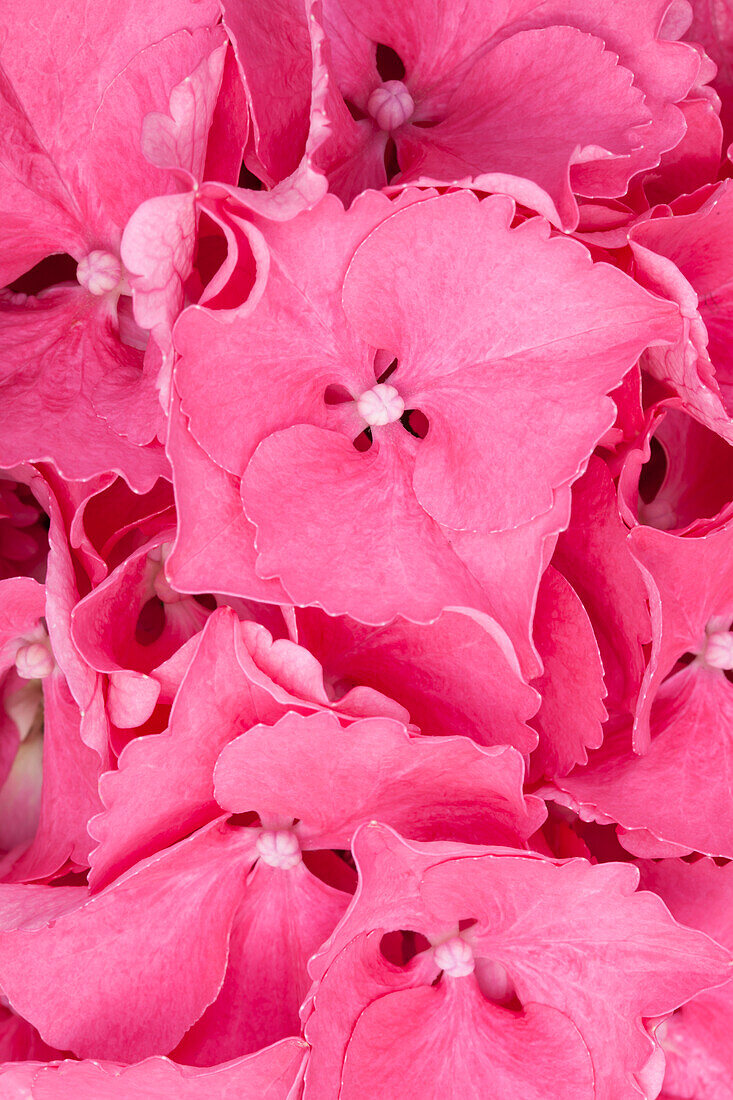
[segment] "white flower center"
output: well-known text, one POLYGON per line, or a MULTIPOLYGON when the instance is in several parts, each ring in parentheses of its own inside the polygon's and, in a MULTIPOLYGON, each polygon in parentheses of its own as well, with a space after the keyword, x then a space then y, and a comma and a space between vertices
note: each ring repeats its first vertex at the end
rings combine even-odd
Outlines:
POLYGON ((404 83, 399 80, 388 80, 374 89, 368 99, 367 110, 380 129, 391 132, 406 123, 413 115, 415 106, 411 95, 404 83))
POLYGON ((289 829, 263 830, 259 835, 256 842, 256 847, 260 858, 270 866, 284 870, 292 869, 300 863, 302 859, 300 845, 297 837, 293 831, 289 829))
POLYGON ((705 645, 701 654, 702 662, 709 667, 724 670, 733 670, 733 633, 726 631, 716 631, 707 635, 705 645))
POLYGON ((93 250, 78 263, 76 276, 78 283, 95 296, 100 296, 117 289, 122 290, 123 278, 123 270, 120 260, 111 253, 100 250, 93 250))
POLYGON ((21 647, 16 651, 15 665, 17 673, 21 678, 28 680, 40 680, 45 678, 53 672, 55 665, 54 659, 47 645, 40 642, 32 642, 21 647))
POLYGON ((395 387, 386 383, 379 383, 369 390, 365 391, 357 400, 357 411, 369 426, 383 426, 400 419, 404 412, 405 406, 403 400, 395 387))
POLYGON ((433 955, 436 965, 447 975, 454 978, 464 977, 474 972, 475 966, 475 960, 472 948, 461 936, 454 936, 433 947, 433 955))

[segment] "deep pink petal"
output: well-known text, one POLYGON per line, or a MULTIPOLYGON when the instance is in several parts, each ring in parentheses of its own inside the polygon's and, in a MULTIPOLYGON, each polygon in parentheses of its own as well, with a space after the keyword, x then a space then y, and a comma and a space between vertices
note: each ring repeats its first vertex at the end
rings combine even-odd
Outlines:
POLYGON ((159 1056, 131 1066, 120 1066, 89 1061, 83 1062, 64 1061, 59 1064, 40 1068, 33 1079, 33 1100, 149 1100, 153 1095, 160 1100, 286 1100, 297 1077, 306 1047, 299 1040, 285 1040, 252 1055, 223 1065, 202 1069, 179 1065, 159 1056))
POLYGON ((257 2, 246 6, 226 0, 222 6, 224 24, 233 42, 236 56, 241 69, 252 116, 253 134, 257 156, 266 173, 266 184, 276 183, 295 171, 306 147, 312 86, 312 60, 307 15, 307 5, 296 0, 278 0, 274 3, 257 2))
POLYGON ((450 547, 439 526, 420 507, 409 484, 410 457, 403 445, 379 444, 360 454, 345 435, 302 424, 271 436, 259 446, 241 483, 246 516, 257 526, 258 572, 264 578, 278 576, 294 602, 301 605, 317 601, 329 614, 349 614, 363 622, 381 624, 399 615, 427 622, 447 606, 468 606, 484 610, 486 600, 475 581, 450 547))
POLYGON ((5 286, 49 255, 60 250, 73 254, 83 255, 86 250, 83 231, 74 202, 33 128, 6 73, 0 67, 0 138, 5 151, 0 172, 2 182, 3 232, 3 257, 0 263, 0 284, 5 286))
POLYGON ((534 748, 535 739, 525 722, 537 710, 536 694, 521 680, 510 644, 497 624, 486 618, 456 611, 447 611, 431 624, 419 625, 400 617, 382 628, 371 628, 347 618, 334 618, 310 607, 297 613, 297 639, 319 658, 337 693, 354 684, 365 684, 391 695, 407 709, 411 720, 426 734, 462 734, 481 744, 512 744, 523 753, 534 748))
POLYGON ((604 704, 603 670, 597 643, 588 617, 576 593, 560 573, 550 566, 541 580, 535 616, 535 637, 544 668, 543 676, 533 684, 542 696, 542 703, 534 723, 540 734, 539 745, 533 757, 533 764, 547 775, 566 774, 577 763, 586 763, 588 748, 597 748, 602 742, 602 724, 607 716, 604 704))
POLYGON ((595 456, 590 459, 587 471, 573 486, 573 503, 569 527, 559 535, 553 562, 578 594, 591 620, 602 658, 609 709, 626 710, 633 708, 645 669, 645 660, 642 646, 651 640, 651 626, 647 604, 647 593, 641 573, 627 542, 628 530, 620 518, 616 491, 610 472, 603 462, 595 456))
POLYGON ((679 302, 685 321, 685 333, 671 349, 654 349, 643 364, 656 378, 670 386, 683 400, 686 411, 731 442, 733 435, 730 419, 733 411, 733 367, 728 338, 733 302, 730 289, 732 274, 729 243, 733 234, 733 184, 727 179, 707 195, 705 188, 691 213, 682 209, 677 216, 656 218, 633 228, 631 238, 639 279, 653 290, 679 302))
POLYGON ((226 979, 218 998, 187 1034, 175 1052, 180 1061, 203 1065, 260 1049, 263 1045, 300 1032, 298 1009, 310 985, 306 965, 309 958, 329 936, 350 901, 350 896, 327 885, 308 871, 303 863, 287 871, 269 867, 259 860, 248 877, 246 892, 234 920, 226 979))
POLYGON ((524 767, 519 752, 510 748, 481 749, 466 738, 414 738, 400 724, 383 718, 364 719, 343 729, 335 715, 324 712, 305 717, 290 712, 272 727, 261 725, 249 730, 223 749, 216 767, 215 784, 217 802, 234 814, 255 810, 262 816, 298 820, 294 830, 305 848, 347 848, 357 825, 374 818, 390 824, 406 836, 422 840, 444 839, 519 845, 544 820, 544 807, 521 794, 524 767), (300 763, 293 773, 287 763, 295 759, 300 763))
POLYGON ((519 527, 489 534, 466 531, 447 531, 451 546, 481 585, 487 597, 491 615, 507 632, 515 648, 524 677, 529 680, 541 674, 541 662, 532 638, 532 621, 541 577, 551 558, 560 532, 568 526, 571 509, 571 491, 569 485, 557 492, 551 510, 531 522, 519 527))
POLYGON ((733 13, 727 0, 692 0, 693 22, 687 35, 691 41, 700 42, 718 68, 718 72, 714 82, 715 87, 722 99, 721 118, 725 127, 727 141, 731 141, 733 118, 733 13))
POLYGON ((646 893, 633 893, 638 880, 633 868, 618 864, 593 867, 584 860, 573 860, 559 866, 546 861, 513 857, 462 864, 460 860, 445 862, 426 871, 420 890, 425 902, 447 921, 469 911, 479 920, 471 939, 475 953, 505 966, 523 1003, 537 1002, 555 1007, 573 1019, 592 1055, 598 1099, 609 1100, 632 1095, 628 1076, 642 1072, 653 1050, 647 1034, 639 1026, 638 1019, 668 1012, 708 986, 719 984, 729 971, 730 961, 726 952, 708 938, 675 924, 658 898, 646 893))
POLYGON ((649 749, 642 757, 619 749, 600 754, 599 759, 566 779, 558 780, 558 785, 572 794, 580 803, 589 804, 627 829, 649 829, 656 837, 691 850, 733 858, 733 829, 730 812, 730 745, 733 734, 733 687, 719 670, 706 670, 691 666, 666 681, 657 693, 650 720, 652 739, 649 749))
POLYGON ((92 401, 94 387, 106 372, 133 368, 140 371, 140 352, 120 343, 103 308, 80 288, 51 290, 43 298, 31 299, 24 305, 1 304, 0 313, 0 346, 3 362, 0 463, 9 467, 22 461, 51 460, 66 478, 86 478, 103 471, 118 471, 136 490, 148 490, 159 476, 166 476, 167 462, 160 446, 136 447, 112 431, 96 413, 92 401))
POLYGON ((530 1100, 542 1100, 551 1094, 580 1100, 590 1100, 595 1094, 590 1056, 577 1029, 562 1012, 533 1004, 520 1016, 487 1002, 473 978, 458 979, 444 979, 437 985, 395 992, 371 1003, 360 1016, 351 1035, 342 1074, 341 1096, 346 1100, 357 1100, 371 1089, 386 1100, 438 1100, 452 1094, 474 1100, 489 1094, 497 1100, 512 1100, 519 1095, 530 1100))
POLYGON ((687 653, 698 653, 704 647, 708 622, 718 616, 733 616, 733 575, 730 569, 730 556, 733 543, 733 523, 700 538, 680 538, 649 527, 635 528, 629 537, 629 548, 641 567, 648 591, 654 631, 652 649, 636 714, 635 749, 643 751, 649 744, 648 726, 649 712, 659 686, 678 660, 687 653))
POLYGON ((170 1050, 216 996, 224 978, 231 925, 242 891, 252 845, 240 832, 218 823, 137 866, 101 893, 90 897, 85 887, 68 887, 57 902, 58 888, 3 886, 0 896, 5 929, 0 936, 0 955, 4 992, 17 1011, 36 1025, 47 1041, 61 1049, 72 1049, 77 1056, 135 1061, 161 1050, 170 1050), (37 909, 32 931, 24 914, 29 903, 37 909), (8 896, 20 919, 2 904, 8 896))
MULTIPOLYGON (((250 654, 237 616, 229 608, 221 608, 210 617, 180 688, 171 713, 169 728, 160 735, 144 736, 129 743, 120 756, 118 770, 106 773, 100 787, 106 811, 94 820, 91 832, 99 843, 92 856, 91 884, 96 887, 136 861, 179 839, 220 814, 214 798, 214 767, 221 749, 244 728, 280 718, 288 706, 300 703, 258 669, 250 654)), ((248 623, 256 640, 259 633, 270 638, 263 627, 248 623)))
POLYGON ((174 546, 167 563, 169 577, 178 590, 184 592, 211 591, 280 603, 289 602, 279 582, 262 580, 255 571, 256 553, 254 543, 255 528, 243 514, 238 481, 214 463, 192 437, 176 398, 169 417, 168 451, 174 470, 178 524, 174 546))
MULTIPOLYGON (((397 137, 402 180, 418 179, 466 181, 485 191, 504 191, 564 228, 572 228, 577 220, 577 208, 570 184, 571 164, 628 154, 641 144, 652 117, 640 90, 633 86, 633 74, 618 64, 618 57, 600 39, 564 25, 524 31, 507 38, 473 63, 450 96, 437 124, 429 128, 409 127, 397 137)), ((430 113, 430 95, 425 109, 430 113)))
POLYGON ((590 262, 589 254, 574 241, 548 238, 547 224, 533 220, 511 231, 512 203, 502 196, 479 201, 462 191, 419 203, 390 217, 357 249, 344 284, 344 309, 356 332, 372 346, 386 349, 400 363, 391 378, 409 408, 420 408, 431 424, 418 449, 413 483, 419 500, 436 521, 458 528, 500 530, 517 526, 551 509, 554 490, 576 477, 597 440, 614 420, 613 405, 604 395, 618 383, 646 345, 673 340, 678 329, 674 307, 648 296, 619 272, 590 262), (456 476, 459 468, 472 470, 471 480, 456 476))
POLYGON ((43 696, 43 755, 40 812, 37 829, 32 842, 5 877, 7 881, 28 881, 53 875, 69 862, 76 868, 86 868, 92 842, 87 831, 87 823, 101 808, 98 791, 100 756, 83 742, 80 730, 81 715, 65 681, 58 671, 46 680, 43 696))
MULTIPOLYGON (((176 384, 193 436, 217 464, 240 476, 258 443, 269 434, 299 421, 327 426, 330 422, 324 396, 329 383, 348 387, 354 399, 374 384, 373 353, 349 328, 339 302, 344 274, 356 246, 376 224, 389 216, 396 207, 384 196, 369 192, 347 215, 338 199, 330 195, 314 209, 282 223, 254 219, 255 228, 264 238, 270 258, 266 286, 259 302, 249 299, 227 324, 205 310, 188 310, 176 325, 175 342, 181 358, 175 370, 176 384), (222 417, 222 408, 234 406, 242 415, 222 417)), ((414 191, 401 202, 419 200, 414 191)))

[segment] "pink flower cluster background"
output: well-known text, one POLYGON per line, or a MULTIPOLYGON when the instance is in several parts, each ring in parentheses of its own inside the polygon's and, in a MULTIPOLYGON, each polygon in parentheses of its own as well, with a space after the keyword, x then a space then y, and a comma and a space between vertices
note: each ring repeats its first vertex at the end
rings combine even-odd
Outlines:
POLYGON ((733 164, 733 5, 723 0, 92 0, 2 0, 0 29, 0 1097, 25 1100, 733 1100, 733 164))

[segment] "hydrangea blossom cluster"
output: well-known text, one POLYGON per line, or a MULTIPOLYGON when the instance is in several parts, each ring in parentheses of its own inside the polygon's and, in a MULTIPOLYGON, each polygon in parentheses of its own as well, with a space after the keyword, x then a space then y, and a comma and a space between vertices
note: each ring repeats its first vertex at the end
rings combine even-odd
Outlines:
POLYGON ((0 1096, 26 1100, 733 1100, 733 51, 731 0, 460 0, 35 0, 3 0, 0 28, 0 1096))

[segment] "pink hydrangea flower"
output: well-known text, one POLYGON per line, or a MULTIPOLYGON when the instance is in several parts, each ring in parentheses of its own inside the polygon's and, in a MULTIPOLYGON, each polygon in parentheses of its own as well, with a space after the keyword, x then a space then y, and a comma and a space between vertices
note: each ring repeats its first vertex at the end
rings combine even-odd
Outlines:
MULTIPOLYGON (((175 336, 182 358, 175 375, 193 438, 223 472, 240 478, 245 517, 256 529, 255 575, 250 582, 241 567, 254 556, 243 547, 239 552, 239 595, 260 595, 262 578, 277 577, 293 600, 376 624, 399 614, 425 621, 450 605, 496 610, 491 575, 479 586, 482 553, 491 560, 493 532, 527 531, 551 513, 562 490, 578 475, 596 441, 613 421, 613 406, 604 394, 619 382, 643 346, 668 339, 676 326, 674 308, 645 295, 618 271, 590 264, 586 253, 574 242, 547 239, 548 227, 537 220, 511 230, 512 204, 501 197, 480 203, 466 192, 423 200, 408 195, 401 210, 369 194, 346 215, 335 200, 265 231, 272 262, 263 295, 226 326, 202 309, 189 310, 178 323, 175 336), (222 416, 223 391, 247 417, 222 416), (328 262, 302 263, 308 240, 328 262), (529 403, 533 417, 511 415, 518 402, 529 403), (458 479, 459 468, 472 470, 471 480, 458 479), (349 562, 347 569, 332 569, 333 561, 349 562), (360 528, 369 515, 368 537, 360 528)), ((196 482, 178 479, 183 524, 196 482)), ((174 550, 170 575, 176 580, 180 566, 174 550)))
POLYGON ((620 824, 624 846, 638 855, 673 855, 696 851, 729 858, 733 850, 727 776, 733 715, 733 686, 725 674, 733 665, 733 576, 730 568, 731 524, 702 538, 683 538, 646 527, 637 527, 628 539, 647 581, 655 629, 651 655, 638 708, 633 752, 628 727, 619 729, 584 769, 577 769, 568 777, 554 781, 585 812, 620 824))
POLYGON ((407 842, 386 827, 373 822, 360 830, 352 843, 360 874, 360 889, 330 940, 313 962, 314 991, 304 1009, 305 1033, 313 1048, 305 1074, 305 1098, 337 1094, 356 1099, 369 1086, 385 1097, 434 1095, 451 1086, 466 1094, 487 1086, 499 1097, 564 1095, 602 1100, 630 1097, 645 1087, 656 1042, 640 1021, 665 1015, 706 987, 725 981, 729 965, 727 952, 707 937, 676 924, 658 898, 636 891, 638 871, 616 863, 596 868, 583 859, 558 861, 491 848, 407 842))
POLYGON ((733 373, 727 335, 729 310, 730 254, 728 243, 733 223, 733 190, 729 180, 713 188, 706 188, 675 205, 675 211, 635 227, 630 238, 640 280, 653 290, 679 302, 685 325, 683 338, 670 348, 650 351, 645 358, 645 368, 682 398, 686 411, 728 441, 732 441, 731 415, 733 411, 733 373))
MULTIPOLYGON (((508 193, 567 229, 577 224, 575 195, 622 196, 634 174, 658 164, 662 154, 677 145, 685 134, 685 118, 678 107, 699 80, 701 59, 693 47, 674 41, 686 30, 685 20, 664 19, 665 3, 617 4, 591 15, 582 4, 561 0, 533 6, 517 2, 490 14, 480 2, 441 10, 428 3, 418 3, 409 17, 391 0, 362 4, 346 0, 329 0, 315 19, 296 4, 278 6, 276 18, 260 3, 241 13, 234 4, 225 5, 225 17, 236 38, 260 137, 254 170, 264 167, 263 180, 283 179, 304 146, 309 117, 320 138, 322 122, 313 108, 319 60, 324 61, 328 85, 322 108, 330 130, 314 152, 314 162, 327 175, 330 188, 348 202, 366 188, 382 188, 389 182, 454 182, 508 193), (287 98, 273 96, 260 75, 263 58, 286 75, 287 98), (325 32, 325 50, 319 50, 321 32, 325 32)), ((714 74, 710 65, 702 80, 714 74)))
MULTIPOLYGON (((122 473, 137 489, 146 489, 166 470, 165 458, 155 438, 160 424, 155 408, 154 361, 143 364, 147 335, 135 325, 121 296, 130 292, 119 251, 124 224, 144 197, 179 189, 175 174, 145 160, 143 145, 151 114, 166 109, 168 92, 213 52, 218 52, 220 81, 224 47, 222 31, 211 29, 217 15, 215 5, 184 0, 163 6, 151 19, 143 7, 96 10, 93 17, 72 3, 36 8, 37 30, 26 34, 27 11, 22 4, 11 4, 3 11, 3 85, 0 91, 0 118, 8 155, 2 169, 3 215, 8 234, 0 272, 0 283, 12 283, 50 255, 66 253, 70 263, 27 278, 28 292, 4 294, 0 312, 0 344, 3 361, 3 423, 0 459, 6 466, 24 460, 52 459, 67 477, 85 477, 111 469, 122 473), (85 440, 84 447, 70 445, 70 439, 85 440)), ((207 115, 198 102, 190 157, 203 162, 213 102, 207 115)))

